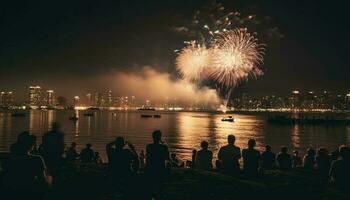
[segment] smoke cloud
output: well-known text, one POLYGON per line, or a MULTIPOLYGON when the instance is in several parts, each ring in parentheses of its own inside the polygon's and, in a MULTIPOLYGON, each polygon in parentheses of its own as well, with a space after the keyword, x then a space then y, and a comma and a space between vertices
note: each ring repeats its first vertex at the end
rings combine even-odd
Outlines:
POLYGON ((126 72, 116 72, 108 75, 100 76, 97 80, 103 85, 108 84, 109 87, 115 95, 120 95, 129 96, 134 95, 139 100, 144 100, 148 99, 152 101, 163 101, 167 99, 172 100, 176 99, 177 103, 185 105, 193 105, 193 104, 212 107, 216 107, 220 104, 220 100, 215 90, 204 87, 200 88, 191 83, 187 82, 184 80, 172 80, 170 74, 164 72, 160 72, 148 66, 147 66, 138 71, 126 72))

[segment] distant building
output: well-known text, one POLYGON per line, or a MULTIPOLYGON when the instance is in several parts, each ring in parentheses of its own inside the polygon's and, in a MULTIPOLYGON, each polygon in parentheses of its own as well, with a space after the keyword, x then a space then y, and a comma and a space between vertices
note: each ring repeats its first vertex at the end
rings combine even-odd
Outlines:
POLYGON ((55 98, 54 91, 52 90, 47 90, 46 93, 46 106, 49 107, 54 107, 55 105, 55 98))
POLYGON ((79 96, 75 96, 74 99, 73 103, 74 107, 79 106, 80 106, 80 97, 79 96))
POLYGON ((30 86, 29 91, 29 105, 32 107, 40 107, 41 105, 41 87, 39 86, 30 86))
POLYGON ((86 96, 86 106, 90 107, 93 106, 93 98, 91 93, 88 93, 86 96))
POLYGON ((112 92, 110 89, 107 93, 106 101, 107 107, 112 107, 113 105, 113 97, 112 92))
POLYGON ((297 109, 301 108, 301 95, 300 91, 296 90, 294 90, 293 92, 292 90, 292 95, 291 99, 292 107, 293 109, 297 109))
POLYGON ((13 106, 14 102, 14 93, 11 91, 7 92, 1 92, 0 95, 0 106, 4 107, 8 107, 13 106))
POLYGON ((136 97, 135 96, 131 96, 130 105, 130 107, 136 107, 136 97))

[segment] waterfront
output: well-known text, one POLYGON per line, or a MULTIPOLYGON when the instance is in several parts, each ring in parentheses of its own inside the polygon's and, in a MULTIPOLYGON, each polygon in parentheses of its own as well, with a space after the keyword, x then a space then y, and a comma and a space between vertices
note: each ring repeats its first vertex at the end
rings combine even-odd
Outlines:
POLYGON ((162 131, 164 136, 163 141, 169 145, 171 152, 175 152, 181 160, 190 159, 193 148, 198 149, 200 141, 207 140, 211 149, 215 156, 220 146, 225 145, 227 134, 234 134, 237 138, 236 144, 245 149, 248 138, 254 138, 257 142, 257 148, 261 151, 266 144, 272 145, 274 151, 278 151, 281 145, 285 145, 291 149, 299 149, 303 154, 308 146, 318 147, 323 146, 333 150, 341 144, 350 144, 350 126, 305 126, 299 125, 291 126, 273 125, 266 123, 267 114, 262 113, 248 114, 225 114, 217 112, 190 112, 116 111, 96 111, 52 110, 47 111, 33 110, 29 110, 25 117, 15 117, 8 113, 0 113, 0 151, 7 151, 9 147, 15 140, 18 133, 25 130, 30 130, 30 132, 38 136, 38 143, 41 142, 41 135, 50 128, 50 124, 55 121, 62 123, 62 128, 66 135, 65 139, 67 145, 74 141, 78 144, 78 150, 82 149, 86 143, 92 143, 94 149, 100 152, 105 160, 105 144, 115 139, 116 136, 123 136, 129 141, 135 145, 137 152, 145 148, 145 145, 151 142, 151 135, 152 131, 158 129, 162 131), (160 114, 162 118, 140 118, 143 113, 160 114), (230 115, 234 116, 236 122, 222 122, 221 118, 230 115), (73 115, 75 111, 79 117, 79 121, 74 122, 68 119, 73 115), (84 116, 83 113, 93 113, 93 116, 84 116))

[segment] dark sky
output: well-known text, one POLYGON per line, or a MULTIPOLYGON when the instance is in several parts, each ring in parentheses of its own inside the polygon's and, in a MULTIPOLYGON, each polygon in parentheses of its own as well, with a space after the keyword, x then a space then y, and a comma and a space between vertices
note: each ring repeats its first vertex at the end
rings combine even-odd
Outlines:
MULTIPOLYGON (((123 71, 138 70, 141 66, 148 65, 152 66, 158 70, 171 73, 176 77, 174 66, 175 54, 173 50, 181 47, 183 38, 179 34, 172 31, 173 26, 180 23, 178 18, 190 18, 197 9, 208 0, 185 0, 109 1, 14 1, 0 2, 0 90, 14 90, 19 97, 25 96, 29 85, 38 84, 46 88, 56 89, 59 93, 70 95, 81 90, 85 91, 97 89, 93 79, 97 76, 107 74, 113 71, 123 71)), ((241 85, 237 91, 245 91, 257 94, 285 94, 294 89, 319 91, 325 89, 331 90, 337 93, 350 90, 350 70, 348 61, 349 43, 347 38, 350 32, 349 27, 348 7, 345 1, 327 1, 311 0, 307 1, 287 0, 244 0, 227 2, 243 13, 255 13, 261 16, 271 16, 274 25, 278 27, 284 37, 266 42, 267 46, 264 66, 266 70, 265 75, 257 80, 252 80, 241 85)))

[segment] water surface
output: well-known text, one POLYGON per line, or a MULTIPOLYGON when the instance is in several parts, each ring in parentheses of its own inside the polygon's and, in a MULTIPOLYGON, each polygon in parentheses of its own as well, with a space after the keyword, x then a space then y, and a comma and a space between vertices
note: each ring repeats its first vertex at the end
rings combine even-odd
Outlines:
POLYGON ((86 143, 92 143, 94 150, 99 151, 105 160, 105 144, 113 140, 118 136, 123 136, 129 141, 134 144, 138 151, 145 148, 145 145, 151 142, 151 135, 153 130, 161 130, 164 136, 163 140, 169 147, 171 152, 176 153, 181 160, 190 159, 192 150, 198 149, 202 140, 208 141, 210 148, 216 156, 218 150, 221 146, 226 144, 226 139, 228 134, 234 134, 237 139, 236 144, 242 148, 247 148, 247 139, 254 138, 257 142, 257 148, 261 151, 266 144, 272 145, 274 151, 278 151, 281 145, 285 145, 291 149, 297 149, 304 153, 309 146, 318 147, 326 147, 333 150, 340 144, 350 144, 350 126, 302 126, 298 125, 292 126, 273 125, 266 123, 266 114, 232 114, 236 120, 234 123, 221 121, 222 117, 227 116, 221 113, 209 112, 156 112, 156 114, 160 114, 162 118, 141 118, 141 114, 147 112, 131 111, 126 112, 118 111, 96 111, 92 112, 84 111, 66 111, 52 110, 48 111, 30 110, 25 117, 14 117, 9 113, 0 113, 0 151, 8 151, 9 146, 15 141, 17 134, 23 131, 28 130, 39 137, 38 141, 40 144, 42 134, 50 128, 52 122, 56 121, 62 123, 62 128, 66 135, 65 138, 67 144, 75 141, 78 145, 78 150, 82 149, 86 143), (80 117, 77 122, 70 121, 68 118, 76 113, 80 117), (95 114, 91 117, 83 116, 86 112, 95 114))

